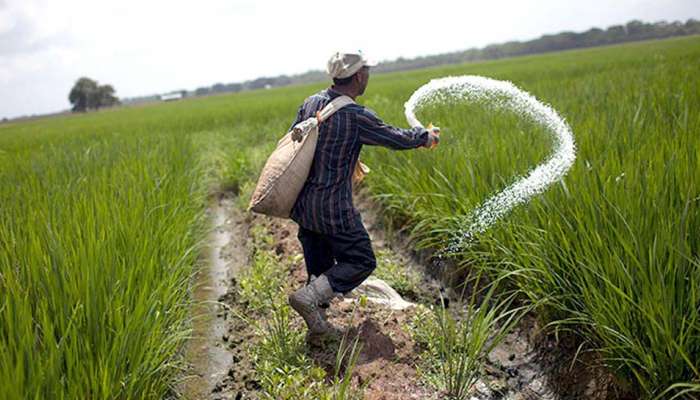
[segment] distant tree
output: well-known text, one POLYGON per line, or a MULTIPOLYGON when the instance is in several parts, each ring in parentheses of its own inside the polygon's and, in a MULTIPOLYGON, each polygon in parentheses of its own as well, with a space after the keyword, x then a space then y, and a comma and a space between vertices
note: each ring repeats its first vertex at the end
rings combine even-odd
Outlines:
POLYGON ((639 20, 631 20, 626 25, 626 30, 627 34, 635 38, 645 38, 650 31, 650 26, 639 20))
POLYGON ((200 96, 207 95, 209 92, 210 91, 208 87, 200 87, 195 90, 195 94, 196 96, 200 96))
POLYGON ((242 84, 238 83, 230 83, 226 85, 226 91, 231 92, 237 92, 241 90, 242 88, 242 84))
POLYGON ((700 34, 700 21, 693 19, 688 19, 684 26, 684 33, 689 34, 700 34))
POLYGON ((98 86, 97 93, 97 98, 95 104, 95 108, 106 107, 113 106, 119 104, 119 99, 115 95, 115 90, 111 84, 104 85, 98 86))
POLYGON ((225 92, 226 88, 226 86, 222 83, 216 83, 211 87, 211 91, 215 93, 220 93, 225 92))
POLYGON ((119 104, 119 100, 115 95, 115 90, 112 85, 98 85, 97 81, 91 79, 86 77, 81 77, 74 85, 69 94, 68 98, 73 106, 71 111, 78 112, 83 112, 92 109, 98 109, 101 107, 113 106, 119 104))
POLYGON ((86 112, 95 99, 98 85, 96 81, 86 77, 81 77, 74 85, 69 94, 69 102, 73 105, 72 110, 75 112, 86 112))

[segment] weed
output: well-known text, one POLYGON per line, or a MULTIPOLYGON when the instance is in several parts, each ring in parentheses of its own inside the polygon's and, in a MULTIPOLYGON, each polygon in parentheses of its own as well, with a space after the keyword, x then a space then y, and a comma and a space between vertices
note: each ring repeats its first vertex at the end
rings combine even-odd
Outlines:
POLYGON ((373 273, 374 276, 385 281, 395 289, 400 295, 410 297, 415 297, 421 278, 418 272, 402 263, 391 251, 385 250, 381 250, 376 253, 377 263, 377 267, 373 273))
MULTIPOLYGON (((430 311, 424 310, 416 316, 411 328, 414 338, 425 350, 422 354, 422 374, 429 383, 445 391, 452 399, 461 400, 468 398, 473 387, 482 373, 485 360, 488 354, 518 322, 527 310, 527 307, 511 307, 514 299, 514 294, 503 297, 496 297, 497 281, 480 290, 475 290, 464 305, 465 313, 456 318, 448 308, 434 307, 430 311)), ((476 278, 475 287, 479 286, 478 278, 476 278)))

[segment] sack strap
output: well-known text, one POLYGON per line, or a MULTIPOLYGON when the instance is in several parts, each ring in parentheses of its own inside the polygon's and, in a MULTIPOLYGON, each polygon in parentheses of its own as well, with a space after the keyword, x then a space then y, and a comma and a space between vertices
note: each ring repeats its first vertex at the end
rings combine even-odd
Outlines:
POLYGON ((345 95, 340 95, 342 96, 337 97, 325 106, 321 111, 317 113, 316 117, 319 125, 326 120, 332 116, 335 112, 348 105, 356 103, 350 97, 345 95))
POLYGON ((336 112, 347 105, 356 103, 351 98, 345 95, 337 97, 327 104, 323 109, 316 113, 316 116, 307 119, 294 126, 292 130, 292 141, 301 142, 303 138, 310 130, 319 126, 322 122, 326 120, 336 112))

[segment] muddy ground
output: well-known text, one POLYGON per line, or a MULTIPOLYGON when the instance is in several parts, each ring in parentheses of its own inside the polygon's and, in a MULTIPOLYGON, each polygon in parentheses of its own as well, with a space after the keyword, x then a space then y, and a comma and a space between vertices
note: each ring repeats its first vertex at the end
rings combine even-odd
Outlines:
MULTIPOLYGON (((586 352, 573 361, 578 349, 576 337, 554 337, 545 333, 534 316, 527 316, 488 356, 485 371, 475 387, 472 399, 623 399, 610 376, 597 366, 599 358, 586 352)), ((350 330, 350 336, 359 335, 362 350, 353 375, 354 385, 365 385, 365 399, 436 399, 447 398, 442 393, 423 382, 418 371, 419 346, 414 342, 407 328, 417 311, 417 307, 395 312, 382 305, 370 304, 356 310, 353 301, 335 300, 328 312, 328 318, 332 323, 350 330)), ((223 283, 228 289, 219 299, 214 326, 226 326, 225 332, 210 345, 228 355, 231 362, 225 371, 212 372, 210 367, 194 365, 191 372, 200 378, 198 394, 189 390, 189 398, 212 399, 257 399, 260 393, 249 350, 258 340, 253 327, 234 315, 246 313, 245 306, 237 301, 237 276, 245 267, 245 261, 250 253, 246 239, 237 237, 222 245, 217 255, 225 262, 231 264, 223 283)), ((278 255, 295 259, 288 272, 292 289, 300 288, 307 280, 300 244, 296 238, 297 225, 290 221, 251 215, 241 212, 230 197, 220 196, 218 205, 227 217, 220 221, 216 229, 231 232, 235 237, 248 232, 253 225, 264 225, 274 237, 274 250, 278 255)), ((387 239, 376 209, 371 202, 360 198, 356 203, 371 236, 375 251, 387 250, 394 253, 406 267, 419 271, 424 276, 419 291, 410 294, 406 300, 427 306, 440 304, 441 283, 433 278, 435 266, 425 254, 415 254, 399 234, 387 239)), ((309 356, 332 376, 338 345, 337 341, 326 346, 308 345, 306 350, 309 356)), ((449 297, 449 307, 455 308, 461 305, 453 290, 443 288, 442 295, 449 297)), ((305 329, 302 319, 295 315, 293 329, 305 329)))

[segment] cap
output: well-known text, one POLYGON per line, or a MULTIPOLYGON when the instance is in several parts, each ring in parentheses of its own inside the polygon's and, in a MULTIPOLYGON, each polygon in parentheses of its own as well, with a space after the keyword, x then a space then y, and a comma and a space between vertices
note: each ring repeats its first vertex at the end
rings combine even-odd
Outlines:
POLYGON ((337 78, 341 79, 350 77, 358 71, 364 66, 372 67, 378 64, 372 60, 367 59, 361 51, 356 52, 358 53, 345 53, 337 52, 332 55, 327 64, 327 73, 333 78, 337 78))

